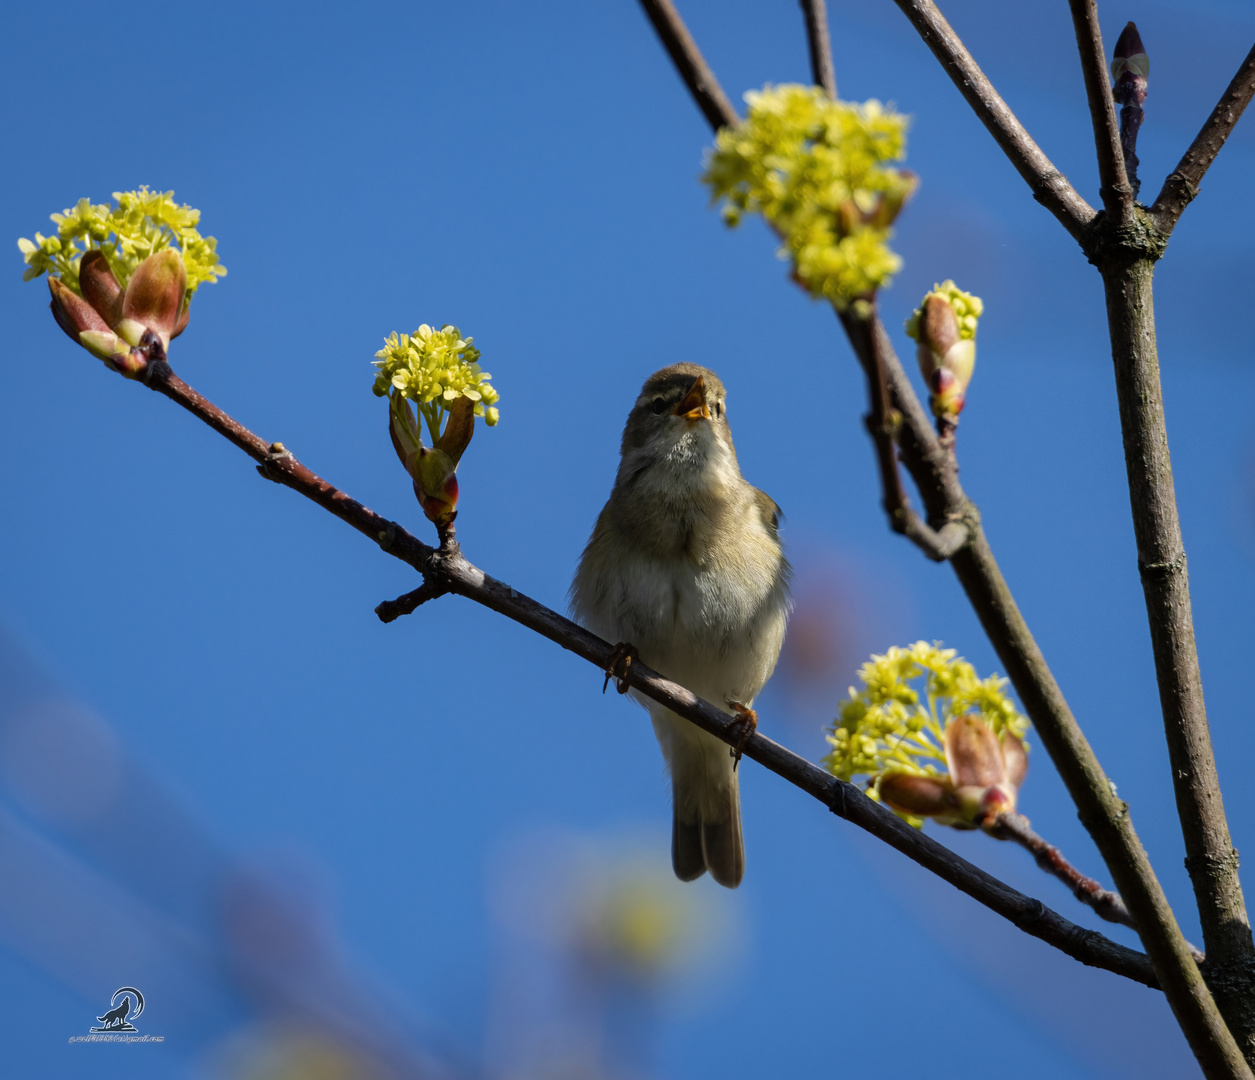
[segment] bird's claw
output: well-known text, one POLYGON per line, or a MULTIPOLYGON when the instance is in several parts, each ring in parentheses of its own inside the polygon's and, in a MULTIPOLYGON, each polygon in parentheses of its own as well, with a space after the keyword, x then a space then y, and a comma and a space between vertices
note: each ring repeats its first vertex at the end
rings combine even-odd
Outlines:
POLYGON ((743 753, 744 747, 757 728, 758 719, 755 711, 739 702, 729 701, 728 706, 737 714, 732 722, 740 729, 736 740, 730 749, 730 754, 733 758, 735 772, 743 753))
POLYGON ((613 677, 616 682, 616 689, 619 694, 625 694, 629 688, 625 678, 633 662, 639 659, 639 654, 635 646, 625 642, 620 642, 614 647, 605 670, 605 680, 603 684, 603 695, 613 677))

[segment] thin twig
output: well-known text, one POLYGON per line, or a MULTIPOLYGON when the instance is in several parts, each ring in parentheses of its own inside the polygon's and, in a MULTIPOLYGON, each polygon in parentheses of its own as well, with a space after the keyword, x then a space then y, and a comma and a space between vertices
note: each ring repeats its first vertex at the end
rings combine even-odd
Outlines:
POLYGON ((1255 46, 1253 46, 1207 120, 1174 170, 1167 178, 1151 209, 1151 213, 1156 225, 1163 234, 1170 234, 1187 205, 1197 194, 1203 176, 1214 160, 1255 93, 1255 46))
POLYGON ((1051 212, 1078 241, 1096 212, 1075 190, 1041 150, 997 92, 938 9, 930 0, 895 0, 971 107, 1031 189, 1034 198, 1051 212))
MULTIPOLYGON (((859 790, 755 731, 746 739, 743 725, 723 711, 637 661, 623 675, 628 684, 732 746, 742 742, 743 754, 817 799, 832 812, 876 836, 1030 934, 1090 966, 1100 967, 1156 989, 1159 983, 1145 955, 1075 925, 1035 899, 1018 892, 909 825, 859 790)), ((614 647, 571 621, 470 564, 458 549, 444 552, 419 541, 398 524, 376 514, 312 472, 287 451, 275 462, 270 445, 187 385, 164 364, 158 364, 146 385, 177 403, 267 468, 269 477, 317 503, 380 545, 385 552, 417 569, 431 586, 461 595, 503 615, 561 645, 604 672, 611 661, 614 647)))
POLYGON ((966 543, 969 535, 966 524, 960 519, 947 520, 940 530, 935 530, 913 510, 903 486, 898 464, 894 438, 902 416, 891 407, 883 346, 888 338, 873 332, 879 321, 871 302, 871 318, 860 318, 850 312, 838 312, 838 316, 867 376, 871 406, 865 422, 876 449, 883 495, 883 504, 893 530, 909 538, 934 561, 945 561, 966 543))
POLYGON ((1099 882, 1086 876, 1070 864, 1058 848, 1050 844, 1032 829, 1029 820, 1019 813, 1007 812, 999 815, 993 824, 984 829, 997 839, 1015 842, 1033 854, 1038 866, 1067 885, 1077 899, 1091 908, 1104 920, 1136 929, 1134 922, 1119 894, 1103 888, 1099 882))
POLYGON ((439 586, 425 582, 420 587, 392 600, 382 602, 374 609, 381 622, 389 623, 405 615, 410 614, 423 604, 444 595, 448 591, 439 586))
POLYGON ((1122 224, 1128 224, 1133 218, 1133 191, 1126 175, 1104 47, 1097 13, 1096 0, 1069 0, 1085 84, 1094 135, 1100 182, 1100 195, 1107 213, 1122 224))
MULTIPOLYGON (((986 832, 998 839, 1012 841, 1023 847, 1033 855, 1039 867, 1067 885, 1077 899, 1091 908, 1104 920, 1123 925, 1136 930, 1136 924, 1119 894, 1105 888, 1097 881, 1083 874, 1071 864, 1057 847, 1049 843, 1033 830, 1028 819, 1015 811, 999 814, 992 825, 984 827, 986 832)), ((1204 953, 1191 945, 1190 950, 1195 961, 1200 964, 1206 962, 1204 953)))
POLYGON ((639 0, 677 70, 699 107, 713 128, 735 125, 739 119, 738 115, 698 49, 671 0, 639 0))
POLYGON ((815 85, 822 87, 830 99, 837 100, 837 87, 826 10, 825 0, 799 0, 805 17, 812 74, 815 85))

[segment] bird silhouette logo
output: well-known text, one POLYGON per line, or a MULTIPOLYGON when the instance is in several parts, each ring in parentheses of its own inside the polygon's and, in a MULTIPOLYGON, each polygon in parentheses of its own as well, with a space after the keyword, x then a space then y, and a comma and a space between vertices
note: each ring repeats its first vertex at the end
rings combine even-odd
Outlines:
POLYGON ((140 991, 132 987, 123 987, 114 992, 110 1000, 111 1008, 102 1015, 97 1017, 98 1022, 104 1026, 90 1028, 92 1033, 119 1032, 133 1033, 138 1030, 130 1021, 142 1014, 144 1007, 144 998, 140 991))

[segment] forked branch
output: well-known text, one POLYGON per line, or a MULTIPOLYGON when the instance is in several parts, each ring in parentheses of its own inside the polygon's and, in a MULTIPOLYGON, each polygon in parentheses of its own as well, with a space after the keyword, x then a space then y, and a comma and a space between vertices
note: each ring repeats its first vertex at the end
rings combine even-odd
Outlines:
MULTIPOLYGON (((1118 799, 1066 701, 1011 594, 979 524, 979 516, 959 485, 953 459, 942 447, 879 322, 869 319, 872 334, 883 343, 883 355, 894 402, 903 419, 899 435, 904 461, 917 484, 931 520, 965 520, 971 533, 967 543, 949 560, 1096 844, 1133 916, 1169 1002, 1194 1053, 1208 1078, 1253 1078, 1201 974, 1131 822, 1127 805, 1118 799)), ((1052 166, 999 97, 930 0, 897 0, 983 121, 1041 200, 1079 241, 1096 214, 1052 166)))

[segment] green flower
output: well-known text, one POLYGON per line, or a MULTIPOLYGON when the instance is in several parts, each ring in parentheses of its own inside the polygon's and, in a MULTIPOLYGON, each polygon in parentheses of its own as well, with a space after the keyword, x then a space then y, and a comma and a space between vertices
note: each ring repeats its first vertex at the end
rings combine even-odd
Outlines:
POLYGON ((457 465, 474 432, 474 417, 482 417, 487 425, 494 427, 498 420, 498 394, 477 362, 480 355, 469 337, 463 338, 458 328, 448 324, 438 331, 423 323, 413 334, 390 334, 383 349, 376 353, 374 393, 389 400, 389 433, 399 460, 413 479, 415 493, 427 517, 443 528, 455 518, 458 498, 457 465), (430 445, 424 445, 421 427, 425 422, 430 445), (410 403, 417 407, 417 417, 410 403))
POLYGON ((228 271, 218 261, 214 237, 202 237, 196 228, 201 212, 173 201, 173 192, 150 192, 146 186, 136 191, 112 193, 116 205, 94 204, 84 197, 74 206, 50 217, 57 226, 57 236, 47 238, 36 232, 34 242, 24 238, 17 240, 27 266, 23 280, 30 280, 44 273, 56 274, 67 288, 80 295, 79 268, 84 253, 99 249, 120 287, 125 290, 137 267, 149 256, 170 247, 179 251, 186 271, 185 311, 200 283, 214 282, 228 271))
POLYGON ((718 133, 714 150, 708 153, 704 178, 715 200, 724 199, 723 217, 730 226, 738 225, 746 213, 760 213, 784 239, 780 255, 792 259, 797 280, 814 296, 826 298, 842 311, 889 281, 902 262, 889 248, 890 226, 918 182, 913 174, 884 164, 903 159, 908 118, 874 100, 861 104, 831 101, 820 88, 788 84, 745 94, 749 109, 745 120, 718 133))
POLYGON ((440 439, 444 420, 452 403, 462 396, 474 402, 474 415, 482 417, 489 426, 496 426, 499 414, 495 404, 499 399, 498 393, 489 383, 490 375, 482 371, 478 363, 480 352, 472 346, 473 338, 463 338, 457 327, 448 324, 438 331, 423 323, 413 334, 391 334, 385 341, 385 347, 376 353, 374 364, 378 367, 373 388, 375 395, 399 397, 414 403, 426 421, 432 445, 440 439))
MULTIPOLYGON (((863 778, 873 798, 879 798, 881 782, 886 776, 928 778, 945 781, 953 775, 946 751, 946 729, 962 719, 967 723, 982 722, 997 740, 1021 739, 1029 724, 1003 691, 1007 680, 994 676, 980 680, 973 666, 950 649, 920 641, 907 648, 893 646, 883 655, 875 655, 858 671, 865 688, 850 691, 826 737, 831 749, 822 762, 832 774, 846 781, 863 778)), ((923 823, 919 816, 903 814, 915 826, 923 823)))

